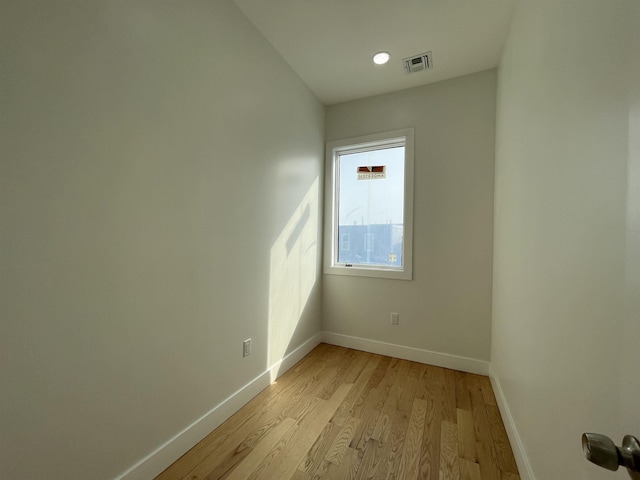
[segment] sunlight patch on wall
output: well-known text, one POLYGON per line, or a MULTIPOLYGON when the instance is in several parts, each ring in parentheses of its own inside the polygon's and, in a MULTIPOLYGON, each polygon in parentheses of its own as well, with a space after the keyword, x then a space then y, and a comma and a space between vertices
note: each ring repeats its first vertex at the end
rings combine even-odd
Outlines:
MULTIPOLYGON (((274 366, 284 357, 316 281, 317 272, 319 203, 318 198, 318 178, 316 178, 271 249, 270 274, 268 342, 267 368, 274 366)), ((271 374, 272 381, 277 377, 278 367, 271 374)))

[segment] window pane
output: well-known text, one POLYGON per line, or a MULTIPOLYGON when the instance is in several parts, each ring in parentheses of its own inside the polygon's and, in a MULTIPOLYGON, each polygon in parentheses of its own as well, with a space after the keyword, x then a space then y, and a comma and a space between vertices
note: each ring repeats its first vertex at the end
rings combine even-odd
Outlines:
POLYGON ((403 266, 402 254, 404 226, 404 146, 400 146, 363 152, 339 154, 338 163, 338 239, 349 238, 349 248, 343 248, 343 241, 339 242, 338 263, 399 267, 403 266))

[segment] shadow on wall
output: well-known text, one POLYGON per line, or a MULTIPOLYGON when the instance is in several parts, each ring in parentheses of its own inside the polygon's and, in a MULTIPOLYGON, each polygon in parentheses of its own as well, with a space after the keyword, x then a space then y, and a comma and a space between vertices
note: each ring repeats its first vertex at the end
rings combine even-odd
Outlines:
POLYGON ((271 248, 270 263, 268 339, 267 369, 274 367, 271 373, 271 382, 277 378, 280 368, 280 362, 288 352, 289 346, 315 287, 318 273, 319 203, 319 179, 316 178, 271 248))

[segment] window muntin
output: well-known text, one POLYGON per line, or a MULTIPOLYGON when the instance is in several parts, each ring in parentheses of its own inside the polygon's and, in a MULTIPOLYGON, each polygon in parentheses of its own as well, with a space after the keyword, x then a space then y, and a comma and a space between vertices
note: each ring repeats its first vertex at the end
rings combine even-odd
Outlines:
POLYGON ((405 279, 411 279, 413 143, 413 129, 399 131, 330 143, 327 147, 327 222, 325 230, 325 273, 405 279))

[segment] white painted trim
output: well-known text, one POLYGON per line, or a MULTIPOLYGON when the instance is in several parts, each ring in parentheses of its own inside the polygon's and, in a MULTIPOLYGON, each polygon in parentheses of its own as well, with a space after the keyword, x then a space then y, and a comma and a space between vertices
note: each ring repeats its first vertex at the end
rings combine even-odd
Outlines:
POLYGON ((116 480, 147 480, 155 477, 236 412, 271 383, 271 379, 281 375, 293 366, 312 350, 321 343, 323 336, 322 332, 318 332, 278 362, 234 393, 197 420, 177 434, 116 478, 116 480))
POLYGON ((521 480, 536 480, 521 439, 512 416, 498 377, 491 366, 489 370, 489 375, 496 398, 500 412, 504 421, 505 428, 510 441, 519 472, 521 480))
POLYGON ((488 375, 489 371, 489 363, 486 361, 443 353, 410 347, 357 337, 324 331, 322 340, 326 343, 382 355, 394 357, 466 372, 484 375, 488 375))

